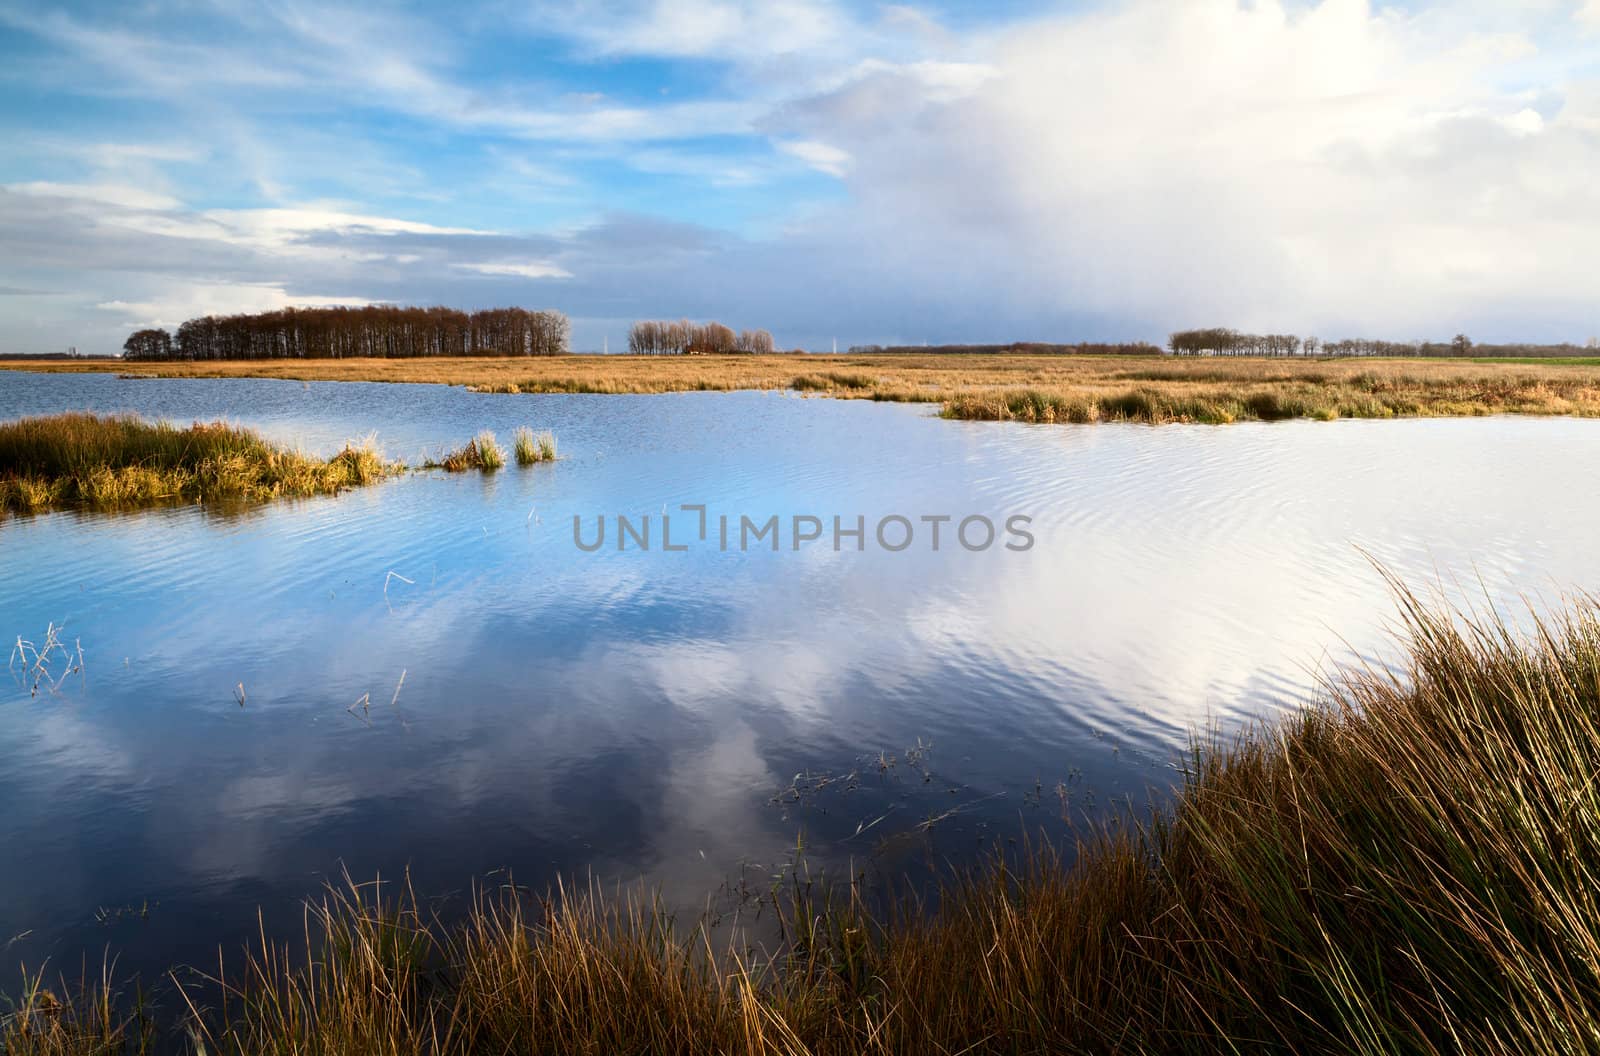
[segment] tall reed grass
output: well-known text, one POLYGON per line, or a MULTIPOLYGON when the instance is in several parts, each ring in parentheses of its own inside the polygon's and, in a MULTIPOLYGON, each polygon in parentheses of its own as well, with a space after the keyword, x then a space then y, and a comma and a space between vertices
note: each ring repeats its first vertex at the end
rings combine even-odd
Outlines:
POLYGON ((0 508, 24 513, 68 505, 104 508, 230 499, 251 500, 330 493, 379 480, 401 468, 385 460, 371 441, 349 445, 328 460, 273 446, 251 430, 218 421, 181 428, 165 421, 151 422, 132 415, 65 413, 0 423, 0 508))
MULTIPOLYGON (((1498 617, 1445 612, 1400 593, 1409 656, 1401 669, 1361 668, 1331 678, 1324 701, 1288 718, 1196 744, 1170 803, 1147 822, 1087 833, 1070 849, 1044 845, 952 875, 934 902, 898 901, 883 910, 857 886, 794 885, 780 906, 783 942, 762 952, 698 926, 677 927, 652 899, 558 888, 542 899, 508 887, 479 892, 464 922, 447 926, 425 913, 403 888, 394 898, 354 884, 311 906, 302 958, 267 944, 226 977, 183 991, 188 1025, 208 1053, 756 1053, 786 1056, 856 1053, 1594 1053, 1600 1046, 1600 602, 1587 598, 1520 631, 1498 617)), ((3 1028, 6 1054, 111 1051, 138 1032, 93 1015, 81 1043, 66 1024, 73 997, 33 990, 3 1028)))

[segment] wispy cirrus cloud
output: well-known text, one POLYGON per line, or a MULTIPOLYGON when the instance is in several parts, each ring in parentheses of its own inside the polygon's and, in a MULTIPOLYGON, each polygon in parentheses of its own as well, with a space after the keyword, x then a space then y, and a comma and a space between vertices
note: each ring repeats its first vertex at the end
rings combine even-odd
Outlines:
POLYGON ((16 194, 74 202, 100 203, 137 210, 170 210, 182 205, 177 198, 136 187, 111 183, 77 184, 46 181, 29 181, 4 185, 4 189, 16 194))
POLYGON ((848 173, 852 158, 847 151, 816 140, 795 140, 791 141, 778 141, 777 146, 780 151, 800 159, 812 168, 831 176, 842 178, 848 173))
POLYGON ((535 3, 530 13, 531 24, 555 30, 580 47, 604 56, 622 55, 679 58, 705 58, 742 63, 762 61, 776 55, 806 54, 835 46, 839 41, 865 33, 862 25, 847 6, 825 0, 633 0, 621 3, 587 1, 576 3, 535 3))
POLYGON ((188 318, 244 312, 272 311, 294 306, 355 306, 372 303, 372 298, 310 294, 303 292, 292 296, 278 283, 226 283, 192 282, 183 284, 153 299, 141 301, 110 300, 94 305, 97 310, 115 315, 117 326, 131 328, 157 327, 174 328, 188 318))
POLYGON ((482 263, 456 263, 451 266, 484 275, 499 276, 513 276, 530 279, 560 279, 572 277, 572 273, 557 265, 545 262, 510 263, 497 262, 486 262, 482 263))

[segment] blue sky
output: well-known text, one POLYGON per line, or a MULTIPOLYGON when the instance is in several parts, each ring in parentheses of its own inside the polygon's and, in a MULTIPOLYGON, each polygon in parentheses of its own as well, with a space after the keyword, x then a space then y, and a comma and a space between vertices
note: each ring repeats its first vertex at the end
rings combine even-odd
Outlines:
POLYGON ((1583 340, 1600 331, 1600 179, 1600 0, 1378 5, 1358 1, 1102 0, 1093 3, 855 4, 826 0, 652 0, 356 7, 290 1, 43 5, 0 3, 0 351, 115 350, 129 329, 214 312, 367 301, 556 307, 573 316, 576 347, 618 346, 632 318, 682 315, 771 328, 785 347, 897 341, 1159 339, 1174 326, 1222 324, 1305 333, 1583 340))

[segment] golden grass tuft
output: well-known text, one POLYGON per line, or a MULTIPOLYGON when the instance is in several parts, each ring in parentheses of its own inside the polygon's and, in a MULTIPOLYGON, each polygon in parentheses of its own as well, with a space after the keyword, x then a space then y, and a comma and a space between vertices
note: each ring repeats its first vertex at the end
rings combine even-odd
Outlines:
POLYGON ((474 469, 486 472, 492 472, 503 467, 506 461, 505 452, 499 445, 493 431, 483 430, 465 445, 435 459, 430 459, 423 464, 423 468, 437 468, 452 472, 461 472, 474 469))
POLYGON ((557 458, 554 434, 547 430, 536 433, 526 426, 517 428, 514 440, 514 453, 519 466, 527 466, 546 461, 553 461, 557 458))
MULTIPOLYGON (((1500 620, 1442 612, 1400 593, 1410 658, 1402 672, 1363 668, 1335 677, 1322 704, 1226 741, 1198 741, 1171 802, 1146 825, 1118 825, 1084 837, 1068 852, 1045 845, 953 875, 933 903, 875 901, 857 887, 794 882, 778 905, 783 942, 767 952, 671 919, 653 899, 558 887, 542 898, 509 886, 478 892, 464 921, 448 925, 422 912, 405 886, 385 900, 372 885, 336 889, 310 908, 305 950, 263 946, 231 976, 184 989, 185 1025, 211 1053, 675 1053, 679 1054, 1102 1053, 1590 1053, 1600 1041, 1600 603, 1588 598, 1520 633, 1500 620)), ((140 1034, 108 1011, 109 980, 74 994, 33 987, 0 1029, 5 1053, 123 1052, 140 1034), (51 1022, 82 1001, 75 1042, 40 1044, 51 1022)))
POLYGON ((478 434, 473 443, 477 450, 480 466, 484 471, 492 471, 500 469, 505 465, 506 459, 504 450, 500 447, 492 431, 484 430, 478 434))
POLYGON ((136 416, 68 413, 0 423, 0 510, 28 513, 63 507, 124 508, 182 502, 249 501, 328 494, 378 481, 402 468, 385 460, 371 441, 349 445, 328 460, 272 446, 255 432, 219 421, 180 428, 168 422, 149 422, 136 416))

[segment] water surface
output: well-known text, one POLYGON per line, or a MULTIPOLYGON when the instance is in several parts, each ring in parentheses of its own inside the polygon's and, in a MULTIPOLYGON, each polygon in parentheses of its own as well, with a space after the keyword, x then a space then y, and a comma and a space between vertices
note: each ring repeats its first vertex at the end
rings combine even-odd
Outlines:
POLYGON ((18 962, 74 967, 111 945, 126 968, 152 974, 246 942, 259 905, 273 928, 296 924, 294 905, 330 877, 411 874, 420 892, 444 895, 500 868, 533 885, 560 875, 649 880, 678 905, 696 906, 744 864, 766 876, 803 839, 813 860, 897 869, 966 857, 1037 826, 1060 828, 1058 784, 1075 810, 1094 812, 1172 781, 1174 760, 1193 729, 1236 724, 1303 700, 1330 659, 1382 650, 1393 609, 1365 553, 1421 584, 1441 577, 1498 600, 1600 586, 1592 467, 1600 462, 1600 423, 1511 419, 1166 426, 1039 427, 940 421, 929 408, 751 393, 644 396, 487 395, 446 387, 0 373, 0 418, 69 409, 131 410, 183 420, 224 416, 322 454, 374 431, 389 454, 416 462, 483 429, 552 428, 562 461, 488 476, 419 474, 348 494, 224 513, 189 507, 116 515, 65 513, 0 522, 0 637, 40 640, 53 622, 86 666, 54 691, 16 674, 0 683, 0 939, 9 989, 18 962), (689 502, 738 518, 1031 516, 1033 549, 853 549, 719 550, 712 541, 679 553, 576 549, 572 517, 659 516, 689 502))

